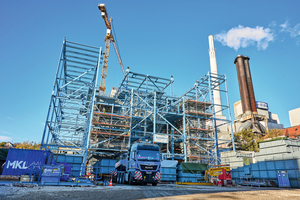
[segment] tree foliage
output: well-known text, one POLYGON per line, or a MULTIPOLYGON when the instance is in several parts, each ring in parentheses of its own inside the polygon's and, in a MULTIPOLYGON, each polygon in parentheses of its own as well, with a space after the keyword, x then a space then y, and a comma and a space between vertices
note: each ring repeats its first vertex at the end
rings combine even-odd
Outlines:
POLYGON ((0 145, 0 147, 4 147, 7 142, 1 142, 0 145))
POLYGON ((284 134, 285 133, 281 130, 279 129, 271 129, 267 131, 266 134, 263 139, 269 138, 272 139, 276 138, 280 136, 283 136, 284 134))
POLYGON ((257 134, 253 133, 252 129, 248 128, 249 129, 244 129, 240 132, 239 132, 234 135, 235 139, 235 143, 237 151, 238 150, 255 151, 259 151, 257 141, 263 136, 261 136, 257 134))
POLYGON ((271 129, 269 130, 263 135, 255 133, 253 133, 252 129, 248 128, 249 129, 244 129, 240 132, 239 132, 234 135, 235 139, 235 143, 236 147, 237 150, 254 151, 259 152, 258 145, 257 141, 258 142, 262 141, 266 139, 273 139, 278 137, 284 135, 283 131, 279 129, 271 129))
POLYGON ((29 142, 29 140, 21 143, 17 143, 13 144, 15 145, 15 148, 22 149, 34 149, 39 150, 41 145, 37 143, 32 141, 33 142, 29 142))

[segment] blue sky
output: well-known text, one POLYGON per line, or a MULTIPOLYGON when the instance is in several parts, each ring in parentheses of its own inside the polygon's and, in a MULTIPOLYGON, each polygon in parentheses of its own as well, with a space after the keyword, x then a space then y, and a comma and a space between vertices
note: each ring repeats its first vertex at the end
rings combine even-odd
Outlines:
MULTIPOLYGON (((300 17, 299 13, 300 1, 230 1, 181 1, 177 0, 153 1, 114 0, 108 1, 57 1, 0 1, 0 65, 1 69, 0 78, 0 141, 22 142, 27 140, 40 142, 42 137, 45 122, 62 43, 64 36, 68 40, 99 47, 104 45, 104 39, 106 32, 106 28, 97 5, 105 2, 108 13, 112 18, 124 67, 130 66, 131 71, 168 78, 174 75, 174 94, 180 95, 193 86, 195 80, 207 73, 209 69, 208 38, 211 34, 215 36, 215 44, 219 74, 227 74, 229 95, 231 107, 235 101, 240 99, 236 69, 234 62, 235 57, 240 54, 250 57, 250 63, 256 100, 268 102, 270 110, 278 115, 281 123, 286 127, 290 126, 288 111, 300 107, 299 101, 300 69, 299 63, 300 45, 300 17)), ((109 61, 107 83, 107 88, 118 86, 123 76, 112 46, 109 61)))

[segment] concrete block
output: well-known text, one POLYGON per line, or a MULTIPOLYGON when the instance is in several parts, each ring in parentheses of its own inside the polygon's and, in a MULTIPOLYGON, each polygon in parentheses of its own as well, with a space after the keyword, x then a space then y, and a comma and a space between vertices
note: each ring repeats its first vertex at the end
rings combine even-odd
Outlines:
POLYGON ((267 149, 267 154, 272 154, 273 152, 273 148, 267 148, 266 151, 267 149))
POLYGON ((257 157, 256 160, 258 162, 265 161, 265 157, 263 156, 259 156, 261 157, 257 157))
POLYGON ((282 156, 284 161, 285 160, 290 160, 294 158, 293 154, 289 153, 284 154, 282 156))

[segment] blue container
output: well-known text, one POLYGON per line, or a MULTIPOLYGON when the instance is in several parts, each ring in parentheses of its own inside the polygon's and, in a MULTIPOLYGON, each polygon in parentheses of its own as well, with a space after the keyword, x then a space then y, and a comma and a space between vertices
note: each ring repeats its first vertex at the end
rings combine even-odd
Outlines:
POLYGON ((71 164, 82 164, 83 160, 83 157, 81 156, 76 155, 64 154, 56 154, 55 156, 54 154, 54 159, 55 159, 57 163, 64 162, 71 164))
POLYGON ((56 163, 65 162, 71 165, 71 176, 76 177, 80 175, 81 167, 83 161, 83 157, 82 156, 66 154, 56 154, 52 157, 56 160, 56 163))
POLYGON ((30 174, 30 172, 35 171, 39 171, 43 165, 47 164, 47 160, 51 161, 52 160, 47 158, 51 158, 51 154, 52 154, 50 151, 40 150, 20 149, 10 148, 7 157, 5 165, 3 171, 2 175, 19 175, 30 174))
POLYGON ((274 179, 276 179, 277 178, 276 171, 268 171, 268 177, 274 179))
POLYGON ((115 165, 117 161, 118 160, 112 159, 103 159, 99 161, 93 165, 93 174, 110 174, 111 172, 111 171, 115 170, 115 165))
POLYGON ((100 166, 115 167, 115 165, 117 161, 118 160, 112 159, 103 159, 94 164, 94 166, 99 166, 100 168, 100 166))
POLYGON ((284 161, 282 160, 277 160, 279 161, 275 161, 275 166, 278 171, 278 169, 281 170, 285 170, 284 161))
POLYGON ((266 161, 260 161, 262 162, 258 162, 259 170, 267 170, 267 168, 266 161))
POLYGON ((64 166, 60 165, 47 165, 45 166, 44 166, 41 180, 42 184, 44 182, 59 182, 62 175, 62 167, 64 166))
POLYGON ((177 167, 161 167, 161 171, 160 169, 161 175, 161 181, 176 181, 176 171, 177 167))
POLYGON ((295 169, 296 168, 294 164, 294 160, 287 160, 283 161, 285 162, 285 168, 288 169, 295 169))
POLYGON ((253 163, 249 166, 251 166, 251 170, 259 170, 258 165, 258 163, 253 163))
POLYGON ((175 175, 172 175, 168 174, 170 175, 162 174, 161 177, 161 181, 176 181, 177 179, 176 173, 175 175))
POLYGON ((275 162, 273 161, 268 161, 266 162, 267 166, 267 169, 270 170, 275 170, 276 169, 275 166, 275 162))

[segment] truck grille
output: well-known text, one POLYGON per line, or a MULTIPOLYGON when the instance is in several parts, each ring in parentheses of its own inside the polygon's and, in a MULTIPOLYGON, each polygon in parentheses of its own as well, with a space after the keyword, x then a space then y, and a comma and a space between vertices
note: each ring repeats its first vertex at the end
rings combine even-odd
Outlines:
POLYGON ((145 165, 141 164, 140 167, 141 165, 141 170, 156 170, 157 169, 157 165, 145 165))

